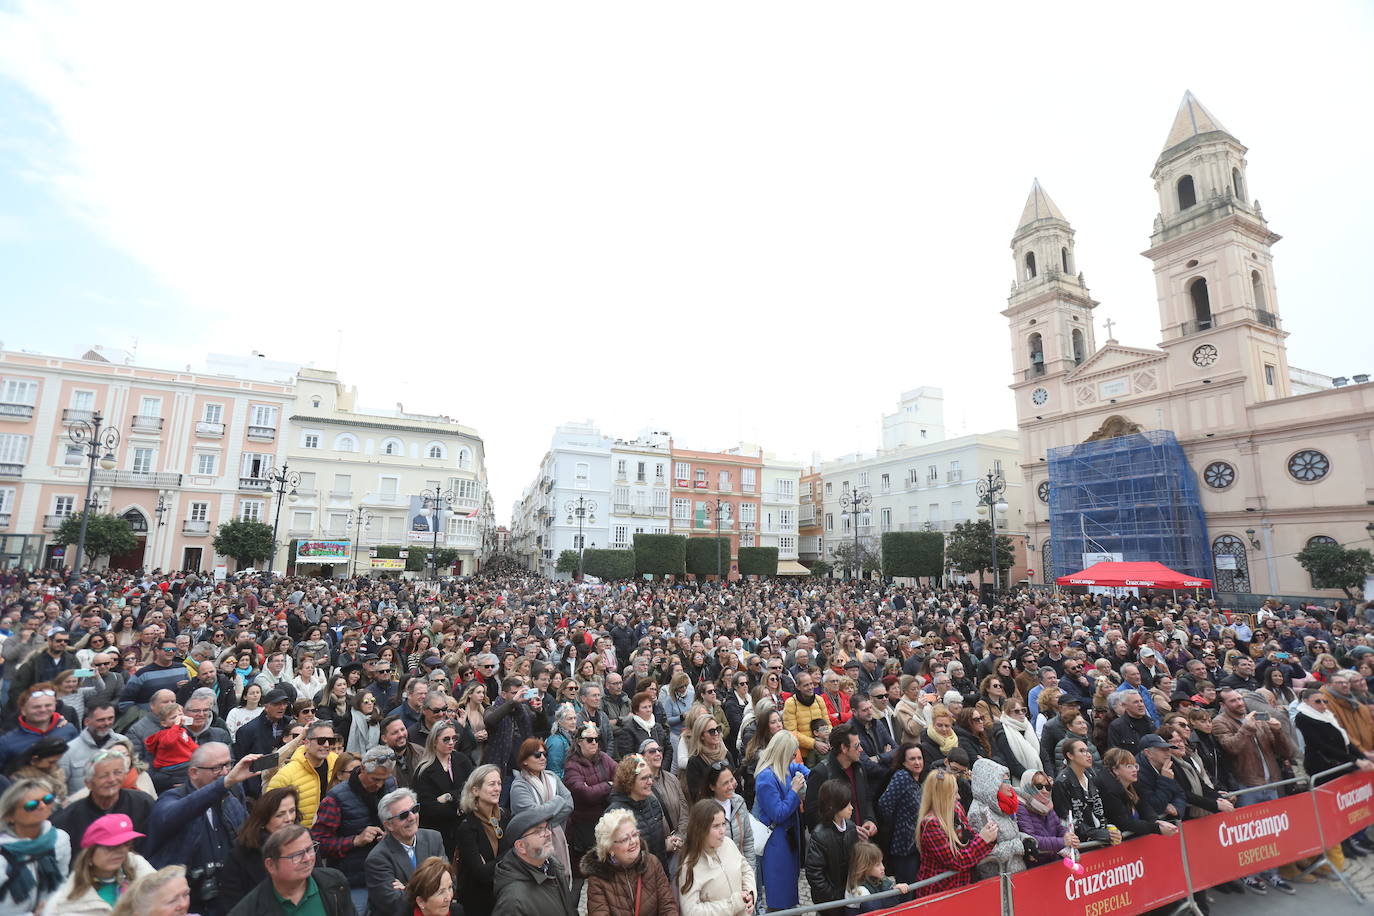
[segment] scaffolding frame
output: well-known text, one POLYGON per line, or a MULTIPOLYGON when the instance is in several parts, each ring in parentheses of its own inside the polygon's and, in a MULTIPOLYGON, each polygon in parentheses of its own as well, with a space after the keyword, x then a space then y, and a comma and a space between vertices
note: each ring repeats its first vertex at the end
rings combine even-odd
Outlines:
POLYGON ((1047 581, 1079 571, 1083 554, 1119 554, 1124 561, 1155 561, 1177 571, 1204 578, 1213 579, 1212 559, 1205 517, 1201 507, 1197 479, 1172 431, 1152 430, 1049 450, 1048 458, 1050 481, 1050 536, 1054 569, 1047 571, 1047 581))

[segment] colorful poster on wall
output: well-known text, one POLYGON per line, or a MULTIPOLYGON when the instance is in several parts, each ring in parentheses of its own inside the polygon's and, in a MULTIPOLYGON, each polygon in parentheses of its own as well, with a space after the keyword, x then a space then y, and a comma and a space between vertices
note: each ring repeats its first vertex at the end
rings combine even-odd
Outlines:
POLYGON ((423 497, 416 495, 410 497, 410 505, 406 517, 406 537, 409 542, 432 543, 436 532, 439 531, 439 543, 443 545, 445 528, 451 512, 441 502, 431 507, 431 502, 423 497))
POLYGON ((297 562, 306 563, 338 564, 347 563, 351 560, 351 540, 302 540, 297 543, 296 556, 297 562))
POLYGON ((373 557, 370 561, 371 568, 375 569, 404 570, 406 566, 406 559, 373 557))

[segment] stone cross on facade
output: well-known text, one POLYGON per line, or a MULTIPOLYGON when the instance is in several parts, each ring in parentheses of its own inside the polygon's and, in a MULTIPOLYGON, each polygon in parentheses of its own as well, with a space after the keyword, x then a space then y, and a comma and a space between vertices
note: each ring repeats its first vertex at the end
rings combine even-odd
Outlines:
POLYGON ((1114 323, 1109 317, 1104 323, 1108 334, 1108 339, 1110 340, 1114 339, 1113 337, 1112 330, 1114 323))

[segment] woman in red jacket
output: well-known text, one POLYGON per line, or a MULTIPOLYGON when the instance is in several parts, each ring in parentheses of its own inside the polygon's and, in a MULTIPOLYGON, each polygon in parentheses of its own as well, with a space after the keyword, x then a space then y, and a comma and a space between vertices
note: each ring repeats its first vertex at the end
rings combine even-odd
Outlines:
POLYGON ((990 853, 998 837, 998 826, 990 820, 978 834, 973 834, 958 801, 957 777, 943 768, 935 768, 925 779, 918 819, 917 845, 920 853, 920 865, 916 881, 923 881, 946 871, 957 872, 948 878, 915 890, 915 897, 929 896, 971 884, 974 867, 990 853))

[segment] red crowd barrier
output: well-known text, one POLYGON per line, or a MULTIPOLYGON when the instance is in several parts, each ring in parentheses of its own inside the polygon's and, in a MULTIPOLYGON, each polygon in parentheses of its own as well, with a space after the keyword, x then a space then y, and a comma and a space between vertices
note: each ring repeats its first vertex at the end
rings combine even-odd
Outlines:
MULTIPOLYGON (((1118 846, 1093 850, 1082 855, 1083 874, 1077 876, 1057 862, 1010 876, 1011 908, 1014 913, 1051 913, 1055 916, 1134 916, 1184 898, 1188 894, 1319 854, 1324 843, 1329 847, 1374 823, 1374 772, 1356 772, 1337 778, 1311 791, 1184 822, 1180 833, 1172 837, 1154 835, 1131 838, 1118 846)), ((960 890, 887 909, 881 913, 940 916, 997 913, 1001 904, 1001 879, 988 879, 960 890)))
POLYGON ((1229 882, 1269 868, 1275 868, 1315 854, 1322 849, 1312 797, 1306 792, 1267 802, 1238 808, 1233 811, 1184 822, 1183 830, 1193 888, 1197 890, 1229 882))
POLYGON ((1361 771, 1345 775, 1322 785, 1314 790, 1318 815, 1326 844, 1331 846, 1365 828, 1374 825, 1374 772, 1361 771))
POLYGON ((974 914, 988 914, 1000 912, 1001 902, 1001 878, 989 878, 963 888, 936 896, 928 897, 881 911, 882 916, 890 914, 905 914, 927 916, 970 916, 974 914))
POLYGON ((1182 863, 1179 837, 1145 836, 1111 847, 1090 851, 1081 855, 1082 874, 1076 874, 1057 862, 1011 876, 1013 900, 1018 911, 1032 912, 1031 907, 1043 907, 1057 916, 1130 916, 1179 900, 1187 894, 1187 882, 1182 863))

